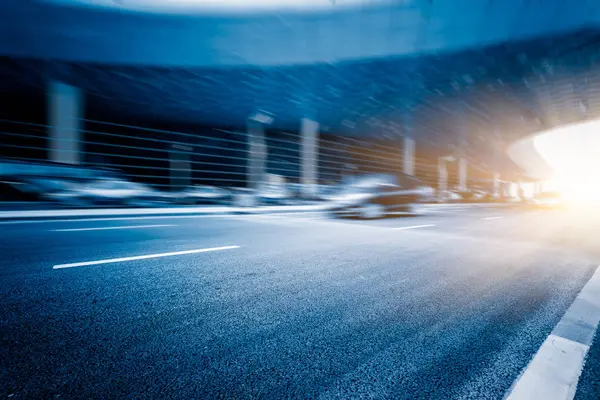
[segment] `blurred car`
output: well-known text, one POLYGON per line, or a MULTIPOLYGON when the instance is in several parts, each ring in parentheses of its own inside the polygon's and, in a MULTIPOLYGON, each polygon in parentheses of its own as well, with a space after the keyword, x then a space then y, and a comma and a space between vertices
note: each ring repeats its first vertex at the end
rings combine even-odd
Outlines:
POLYGON ((169 195, 142 184, 122 179, 98 179, 74 186, 72 189, 73 194, 63 193, 59 196, 66 196, 72 195, 79 201, 86 204, 101 205, 99 204, 116 205, 120 205, 141 206, 169 200, 169 195))
POLYGON ((443 192, 442 192, 440 196, 439 197, 440 200, 444 202, 458 202, 463 201, 464 197, 459 192, 455 191, 448 190, 443 192))
POLYGON ((328 201, 326 200, 331 200, 333 196, 335 196, 336 192, 339 191, 339 187, 336 185, 317 185, 316 192, 316 199, 319 200, 328 201))
POLYGON ((543 192, 536 195, 532 198, 531 203, 534 206, 544 208, 553 208, 560 207, 564 205, 564 200, 562 194, 559 192, 552 192, 543 192))
POLYGON ((289 198, 295 199, 318 200, 326 200, 337 191, 340 189, 334 185, 329 185, 317 184, 313 185, 312 190, 313 195, 305 196, 305 190, 307 185, 298 183, 288 183, 286 186, 288 193, 289 198))
POLYGON ((60 179, 53 179, 40 178, 29 180, 30 184, 36 187, 40 194, 40 198, 44 200, 69 206, 83 206, 87 204, 78 191, 79 187, 83 183, 72 180, 60 179))
POLYGON ((475 201, 479 201, 483 202, 484 201, 488 201, 492 198, 491 194, 485 191, 481 190, 475 190, 471 192, 472 194, 470 200, 475 201))
POLYGON ((489 193, 483 190, 479 189, 474 189, 467 191, 461 191, 451 192, 460 195, 460 199, 453 199, 454 201, 473 202, 483 202, 488 201, 491 197, 489 193))
POLYGON ((9 177, 5 177, 0 180, 0 201, 21 202, 38 201, 42 200, 41 194, 37 188, 26 182, 21 179, 9 177))
POLYGON ((231 204, 241 207, 250 207, 255 205, 256 201, 253 190, 249 188, 243 187, 230 187, 228 189, 232 195, 231 200, 231 204))
POLYGON ((287 183, 286 186, 287 191, 290 198, 299 199, 303 197, 304 185, 299 183, 287 183))
POLYGON ((73 190, 77 183, 75 179, 52 177, 23 176, 8 179, 2 182, 2 197, 12 198, 15 201, 49 201, 69 205, 79 204, 73 190), (59 197, 60 201, 55 200, 59 197))
POLYGON ((176 195, 177 201, 186 204, 218 204, 227 202, 232 199, 232 192, 226 189, 208 185, 195 185, 185 189, 176 195))
POLYGON ((288 202, 291 198, 291 193, 284 184, 280 184, 264 183, 258 188, 256 195, 258 201, 263 204, 284 204, 288 202))
POLYGON ((345 185, 337 195, 332 197, 333 205, 330 211, 335 216, 352 216, 367 219, 376 219, 395 213, 414 213, 416 204, 421 202, 423 197, 427 192, 424 185, 416 178, 399 172, 398 174, 378 174, 355 177, 353 181, 345 185))
POLYGON ((521 198, 521 197, 513 195, 509 195, 503 197, 504 202, 515 204, 521 203, 524 199, 521 198))
POLYGON ((426 185, 420 185, 419 188, 419 198, 420 202, 427 203, 436 202, 437 200, 436 195, 436 191, 433 187, 426 185))

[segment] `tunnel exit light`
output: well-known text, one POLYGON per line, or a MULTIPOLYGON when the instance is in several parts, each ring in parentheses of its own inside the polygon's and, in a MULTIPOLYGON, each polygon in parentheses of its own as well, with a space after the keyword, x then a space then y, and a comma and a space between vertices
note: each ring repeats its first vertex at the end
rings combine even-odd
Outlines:
POLYGON ((580 124, 569 125, 544 132, 535 138, 534 144, 538 152, 555 171, 556 175, 553 181, 553 185, 561 190, 566 197, 574 201, 583 202, 600 202, 600 196, 600 140, 600 121, 593 121, 580 124))

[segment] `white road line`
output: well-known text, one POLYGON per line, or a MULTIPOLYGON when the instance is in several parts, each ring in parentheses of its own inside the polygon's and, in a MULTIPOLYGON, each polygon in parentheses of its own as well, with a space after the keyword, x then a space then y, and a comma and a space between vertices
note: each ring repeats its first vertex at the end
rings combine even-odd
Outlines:
POLYGON ((529 364, 510 389, 504 399, 517 400, 533 399, 556 400, 570 400, 574 398, 579 378, 584 365, 585 359, 600 320, 600 269, 599 267, 583 288, 565 314, 541 346, 529 364))
POLYGON ((493 216, 491 217, 484 217, 480 219, 487 220, 494 220, 504 218, 500 216, 493 216))
POLYGON ((100 227, 81 228, 63 229, 55 229, 49 231, 56 232, 67 232, 90 231, 110 230, 119 229, 128 229, 149 228, 168 227, 177 226, 170 224, 164 224, 160 225, 130 225, 126 226, 100 227))
POLYGON ((401 230, 416 229, 421 228, 432 227, 436 225, 434 224, 426 224, 424 225, 419 225, 400 227, 392 228, 392 230, 401 230))
POLYGON ((462 208, 460 209, 438 209, 434 210, 430 209, 426 209, 420 210, 420 212, 429 213, 435 213, 452 214, 458 212, 462 212, 471 211, 474 209, 470 209, 462 208))
POLYGON ((172 219, 193 219, 216 218, 233 218, 243 216, 262 216, 267 215, 282 216, 303 214, 301 215, 314 214, 323 214, 319 211, 311 211, 309 212, 301 212, 279 213, 268 214, 252 213, 211 214, 195 215, 171 215, 149 216, 116 217, 88 218, 76 218, 54 219, 41 219, 0 221, 0 225, 26 224, 49 223, 94 222, 111 221, 145 220, 172 219))
POLYGON ((0 211, 0 218, 44 218, 67 217, 117 216, 116 215, 128 216, 133 215, 172 215, 177 214, 186 215, 196 213, 208 214, 206 213, 219 214, 234 212, 290 212, 315 211, 327 209, 327 205, 319 204, 321 205, 273 206, 245 207, 233 207, 229 206, 213 207, 177 207, 141 208, 133 210, 129 208, 95 209, 64 209, 42 210, 0 211))
POLYGON ((63 264, 58 264, 53 266, 53 269, 60 269, 84 266, 96 265, 121 262, 166 257, 181 255, 194 254, 208 252, 227 250, 240 248, 240 246, 224 246, 220 247, 216 247, 182 251, 165 253, 153 254, 119 258, 92 261, 63 264))
POLYGON ((25 220, 0 221, 0 225, 23 224, 52 223, 83 222, 121 221, 136 220, 145 220, 168 219, 187 219, 192 218, 196 219, 201 218, 229 218, 234 214, 220 214, 210 215, 204 214, 206 215, 180 215, 146 216, 124 217, 93 218, 75 218, 55 219, 51 219, 35 220, 37 219, 25 220))

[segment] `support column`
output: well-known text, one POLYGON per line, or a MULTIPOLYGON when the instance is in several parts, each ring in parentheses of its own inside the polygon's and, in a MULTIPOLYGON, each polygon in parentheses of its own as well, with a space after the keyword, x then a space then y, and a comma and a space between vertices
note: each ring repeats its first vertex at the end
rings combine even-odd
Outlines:
POLYGON ((459 160, 458 170, 459 174, 459 191, 464 192, 468 190, 467 178, 468 180, 468 161, 466 158, 462 157, 459 160))
POLYGON ((496 199, 500 197, 501 197, 501 189, 500 174, 496 172, 493 175, 493 188, 492 197, 496 199))
POLYGON ((191 171, 190 152, 192 151, 192 147, 178 144, 172 144, 170 152, 170 182, 171 190, 175 191, 183 189, 191 184, 191 171))
POLYGON ((264 133, 264 127, 262 123, 251 119, 248 123, 248 134, 247 157, 247 187, 254 190, 257 190, 263 182, 265 178, 266 166, 266 158, 267 154, 264 133))
POLYGON ((523 183, 521 179, 522 178, 519 178, 516 183, 516 189, 517 195, 520 199, 520 201, 523 201, 524 195, 523 183))
POLYGON ((300 179, 302 194, 304 198, 315 198, 317 193, 316 186, 318 179, 317 173, 318 165, 318 150, 317 145, 319 124, 312 120, 303 117, 301 125, 301 152, 300 156, 301 166, 301 175, 300 179))
POLYGON ((510 198, 512 195, 512 182, 504 182, 502 186, 502 195, 506 200, 506 198, 510 198))
POLYGON ((47 112, 48 122, 50 126, 49 131, 49 157, 50 161, 69 164, 80 164, 83 160, 82 151, 83 147, 81 131, 81 121, 83 110, 83 94, 80 89, 57 81, 51 81, 48 85, 48 100, 47 112))
POLYGON ((415 142, 410 136, 405 136, 403 141, 404 145, 403 152, 403 172, 408 175, 414 176, 414 164, 415 142))
POLYGON ((534 195, 538 195, 538 194, 542 193, 543 189, 543 186, 542 181, 538 181, 540 180, 536 181, 535 182, 534 191, 534 195))
POLYGON ((438 200, 443 202, 444 198, 443 197, 447 190, 447 185, 448 177, 446 161, 443 157, 439 157, 438 160, 438 200))

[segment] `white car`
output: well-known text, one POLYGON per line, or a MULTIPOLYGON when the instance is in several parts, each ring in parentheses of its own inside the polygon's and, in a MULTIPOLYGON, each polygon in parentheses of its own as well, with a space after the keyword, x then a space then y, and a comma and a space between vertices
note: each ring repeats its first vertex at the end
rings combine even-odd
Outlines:
POLYGON ((97 204, 143 205, 155 201, 165 199, 165 195, 160 192, 141 184, 121 179, 100 179, 82 185, 76 188, 77 197, 86 203, 97 204))
POLYGON ((533 205, 543 208, 556 208, 560 207, 564 205, 564 200, 562 194, 558 192, 543 192, 536 195, 532 200, 533 205))
POLYGON ((189 204, 199 204, 197 203, 208 204, 223 203, 231 200, 232 194, 229 190, 209 185, 195 185, 197 186, 192 186, 185 189, 177 195, 177 198, 180 203, 189 204))
POLYGON ((456 192, 452 191, 446 191, 441 194, 440 198, 442 201, 449 202, 457 202, 463 200, 463 196, 460 194, 456 192))

